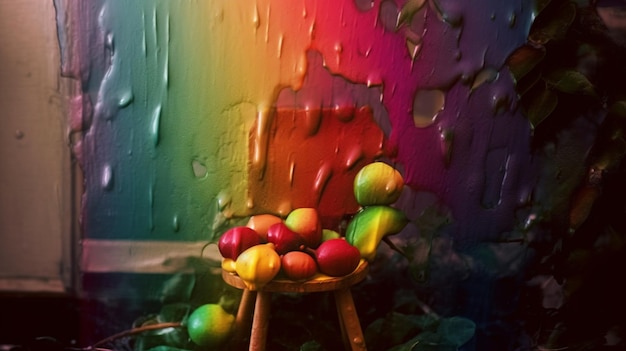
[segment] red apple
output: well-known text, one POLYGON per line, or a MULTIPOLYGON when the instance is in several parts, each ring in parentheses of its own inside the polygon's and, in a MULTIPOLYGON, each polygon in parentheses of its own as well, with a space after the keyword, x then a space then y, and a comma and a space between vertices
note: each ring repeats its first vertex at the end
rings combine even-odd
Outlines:
POLYGON ((305 243, 304 239, 297 233, 291 230, 282 222, 271 225, 268 229, 267 238, 268 242, 273 243, 275 247, 276 252, 280 255, 286 254, 287 252, 297 250, 305 243))
POLYGON ((313 248, 317 248, 320 244, 322 240, 322 226, 321 219, 316 208, 298 208, 291 211, 287 216, 284 222, 287 227, 301 236, 305 241, 306 246, 313 248))
POLYGON ((245 226, 236 226, 223 233, 218 242, 218 248, 221 254, 224 258, 228 258, 234 260, 239 256, 239 254, 248 248, 259 244, 262 242, 261 238, 255 230, 245 226))
POLYGON ((289 251, 281 257, 281 268, 286 276, 290 279, 296 281, 301 280, 305 280, 316 274, 317 270, 317 265, 314 259, 307 253, 299 251, 289 251))
POLYGON ((359 250, 350 244, 342 238, 326 240, 315 250, 315 258, 320 272, 330 276, 338 277, 347 275, 351 273, 356 269, 360 262, 361 256, 359 250))
POLYGON ((271 214, 257 214, 259 215, 254 215, 250 217, 246 226, 251 228, 255 230, 261 237, 265 241, 267 241, 267 234, 268 228, 272 225, 283 221, 281 218, 271 214))

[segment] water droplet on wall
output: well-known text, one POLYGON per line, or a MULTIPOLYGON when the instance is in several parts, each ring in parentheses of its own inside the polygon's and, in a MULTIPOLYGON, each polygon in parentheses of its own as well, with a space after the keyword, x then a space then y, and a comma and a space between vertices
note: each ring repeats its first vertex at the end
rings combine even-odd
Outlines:
POLYGON ((260 26, 260 17, 257 4, 255 5, 252 19, 253 27, 255 30, 259 28, 260 26))
POLYGON ((105 190, 111 190, 113 187, 113 172, 112 168, 109 164, 105 164, 103 170, 102 169, 101 182, 101 187, 105 190))
POLYGON ((282 55, 284 39, 284 35, 280 34, 282 35, 279 35, 277 46, 277 58, 279 58, 280 59, 282 55))
POLYGON ((149 212, 148 217, 148 222, 149 228, 151 231, 155 229, 154 222, 154 196, 155 186, 154 181, 151 181, 151 184, 149 185, 148 192, 149 212))
POLYGON ((231 205, 232 201, 232 197, 229 192, 224 191, 220 191, 218 195, 217 196, 217 202, 218 210, 220 211, 224 211, 227 207, 231 205))
POLYGON ((333 48, 336 56, 336 62, 338 66, 341 62, 341 55, 343 51, 343 46, 340 42, 336 42, 338 43, 335 43, 333 48))
POLYGON ((510 108, 511 102, 508 95, 493 94, 492 99, 492 108, 494 115, 497 115, 505 112, 509 110, 510 108))
POLYGON ((341 121, 345 123, 347 123, 353 120, 355 116, 355 108, 352 106, 342 106, 336 105, 333 109, 333 113, 336 118, 341 121))
POLYGON ((250 209, 254 208, 255 204, 254 199, 250 196, 247 197, 246 206, 249 210, 250 209))
POLYGON ((253 131, 254 135, 254 139, 252 163, 259 171, 257 179, 261 180, 264 177, 265 169, 267 165, 267 154, 269 135, 269 131, 272 120, 272 113, 269 108, 260 108, 257 114, 253 131))
POLYGON ((413 116, 415 127, 426 127, 432 124, 438 113, 444 108, 445 100, 445 95, 443 91, 435 89, 433 90, 418 90, 414 98, 413 107, 413 116))
POLYGON ((491 150, 486 154, 485 167, 485 182, 481 202, 484 208, 493 208, 500 204, 501 200, 502 190, 508 166, 508 154, 506 148, 501 148, 497 149, 491 150))
POLYGON ((471 90, 473 90, 485 83, 495 81, 498 77, 498 72, 496 69, 489 67, 482 69, 476 76, 472 85, 471 90))
POLYGON ((178 215, 174 215, 172 219, 172 228, 174 231, 175 232, 179 232, 180 228, 180 223, 178 215))
POLYGON ((305 111, 305 117, 306 135, 311 136, 315 135, 318 131, 320 127, 322 119, 322 113, 320 109, 315 108, 307 108, 305 111))
POLYGON ((114 45, 114 37, 112 33, 107 33, 106 37, 105 38, 105 48, 109 50, 110 50, 111 57, 112 56, 113 56, 115 48, 114 45))
POLYGON ((134 98, 134 96, 131 90, 129 90, 122 94, 118 101, 118 107, 123 108, 124 108, 130 105, 132 102, 134 98))
POLYGON ((169 56, 170 34, 170 18, 169 13, 166 17, 166 23, 165 21, 166 28, 165 32, 166 36, 165 42, 166 40, 164 59, 162 76, 163 82, 163 87, 169 88, 169 56))
POLYGON ((295 162, 293 161, 291 161, 289 169, 289 177, 288 177, 290 184, 290 186, 294 186, 293 185, 295 170, 295 162))
POLYGON ((328 162, 324 162, 319 169, 316 175, 313 188, 316 194, 317 194, 318 202, 325 187, 332 175, 332 167, 328 162))
POLYGON ((193 160, 192 163, 192 169, 195 177, 198 178, 206 178, 208 174, 207 168, 204 164, 197 160, 193 160))
POLYGON ((509 26, 510 28, 514 28, 515 27, 517 18, 515 13, 511 13, 509 17, 509 26))
POLYGON ((141 29, 142 35, 142 39, 141 46, 142 52, 144 55, 144 57, 147 57, 147 41, 145 25, 146 24, 145 19, 145 12, 142 11, 141 17, 142 27, 142 31, 141 29))
POLYGON ((440 147, 441 153, 443 157, 444 163, 446 167, 449 166, 451 159, 453 143, 454 136, 454 132, 449 129, 442 129, 440 132, 440 147))
POLYGON ((409 53, 409 54, 413 60, 415 59, 421 48, 422 38, 419 34, 416 33, 411 30, 408 30, 405 32, 407 49, 409 53))
POLYGON ((153 142, 153 146, 157 146, 160 140, 160 129, 161 109, 161 105, 159 104, 154 110, 152 116, 151 115, 150 132, 150 136, 153 142))
POLYGON ((349 170, 357 164, 364 156, 363 152, 359 144, 349 145, 350 149, 347 153, 346 158, 344 162, 344 164, 347 170, 349 170))

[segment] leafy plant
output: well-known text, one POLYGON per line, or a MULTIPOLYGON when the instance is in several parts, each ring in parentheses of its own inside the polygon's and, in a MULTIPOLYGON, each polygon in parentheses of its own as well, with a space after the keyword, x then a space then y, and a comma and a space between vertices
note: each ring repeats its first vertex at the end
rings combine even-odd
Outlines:
POLYGON ((593 6, 579 5, 572 1, 560 0, 535 1, 537 14, 530 31, 527 43, 511 54, 507 63, 516 83, 522 109, 534 129, 533 144, 537 155, 547 155, 544 168, 556 171, 556 178, 545 177, 555 186, 549 203, 538 204, 543 199, 535 199, 535 210, 542 207, 529 231, 544 232, 541 240, 528 240, 527 244, 537 252, 539 264, 529 268, 529 276, 553 276, 562 290, 562 302, 556 310, 542 308, 542 302, 525 297, 523 301, 527 308, 523 316, 534 344, 550 349, 595 350, 604 348, 606 338, 613 334, 614 343, 623 343, 621 333, 625 326, 623 319, 626 308, 622 298, 624 290, 609 287, 614 277, 610 272, 616 267, 624 264, 626 229, 623 221, 626 191, 622 181, 626 175, 624 159, 626 152, 626 88, 622 83, 626 77, 626 48, 615 42, 593 6), (586 123, 591 142, 585 153, 576 156, 581 172, 559 180, 564 156, 558 151, 577 141, 565 141, 580 130, 581 121, 586 123))

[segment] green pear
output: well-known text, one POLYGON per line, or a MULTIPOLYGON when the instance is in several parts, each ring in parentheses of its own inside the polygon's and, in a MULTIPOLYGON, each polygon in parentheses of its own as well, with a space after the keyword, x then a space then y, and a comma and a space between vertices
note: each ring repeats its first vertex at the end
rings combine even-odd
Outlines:
POLYGON ((395 208, 388 206, 381 205, 379 206, 373 206, 365 207, 362 211, 358 212, 348 224, 345 237, 348 242, 359 250, 363 258, 370 262, 374 260, 377 248, 381 240, 386 236, 398 233, 405 227, 408 222, 407 218, 403 212, 395 208))

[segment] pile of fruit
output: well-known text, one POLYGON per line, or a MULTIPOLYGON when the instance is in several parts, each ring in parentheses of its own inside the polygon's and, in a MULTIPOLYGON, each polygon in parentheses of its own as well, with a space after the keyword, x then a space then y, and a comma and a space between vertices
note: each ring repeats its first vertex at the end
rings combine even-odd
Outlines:
POLYGON ((263 214, 252 216, 246 225, 231 228, 220 237, 218 248, 223 257, 222 268, 226 271, 238 275, 250 290, 258 290, 277 277, 297 281, 306 281, 320 275, 339 277, 352 273, 358 266, 362 259, 369 261, 374 260, 378 244, 385 236, 397 233, 402 230, 408 221, 403 212, 391 206, 400 196, 405 181, 397 170, 384 162, 375 162, 365 166, 358 172, 354 182, 354 193, 357 201, 362 208, 350 221, 344 234, 322 227, 320 216, 316 208, 297 208, 290 212, 284 219, 270 214, 263 214))
MULTIPOLYGON (((320 216, 316 208, 298 208, 289 213, 285 219, 269 214, 253 215, 246 225, 231 228, 220 237, 218 248, 223 257, 222 268, 226 271, 239 276, 250 290, 258 290, 274 279, 286 279, 296 281, 306 281, 322 275, 336 277, 349 275, 358 267, 362 260, 374 261, 378 244, 387 236, 402 230, 408 221, 403 212, 391 206, 399 197, 405 182, 398 171, 383 162, 376 162, 363 167, 354 179, 354 196, 362 208, 349 222, 344 235, 332 230, 322 228, 320 216)), ((231 332, 235 317, 227 312, 218 304, 206 304, 195 309, 187 321, 187 328, 192 341, 200 346, 215 347, 226 342, 231 332)))

